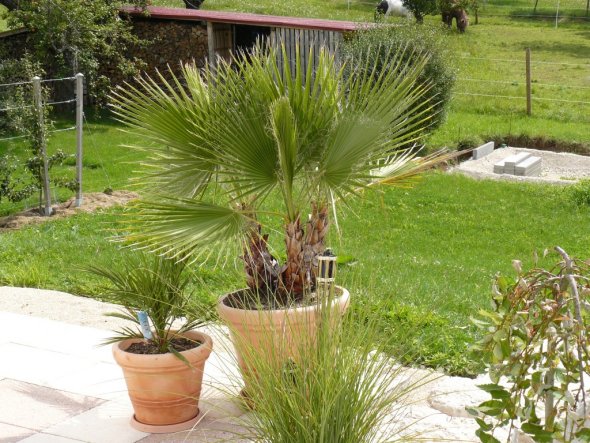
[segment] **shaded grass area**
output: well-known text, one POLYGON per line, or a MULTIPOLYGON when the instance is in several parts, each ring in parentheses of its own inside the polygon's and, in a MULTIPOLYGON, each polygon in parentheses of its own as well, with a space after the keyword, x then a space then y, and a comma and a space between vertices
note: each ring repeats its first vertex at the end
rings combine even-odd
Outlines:
MULTIPOLYGON (((475 180, 459 176, 432 173, 413 189, 388 189, 382 194, 367 194, 365 200, 357 202, 339 219, 344 236, 340 240, 332 229, 330 243, 338 255, 354 257, 353 261, 339 267, 338 282, 349 288, 356 303, 372 309, 381 320, 382 336, 394 353, 404 357, 407 362, 443 367, 449 373, 468 375, 479 368, 466 352, 468 345, 473 342, 475 332, 468 319, 482 307, 488 307, 492 278, 497 271, 512 275, 511 259, 520 258, 526 268, 532 266, 534 250, 541 256, 544 249, 559 244, 574 256, 586 257, 590 254, 589 217, 588 208, 579 208, 571 203, 566 190, 558 187, 475 180)), ((65 290, 72 293, 100 297, 98 282, 91 276, 77 271, 78 266, 91 263, 114 266, 122 260, 124 252, 117 245, 107 241, 111 229, 124 213, 121 208, 91 215, 86 214, 0 234, 0 283, 65 290)), ((202 281, 195 282, 196 298, 211 305, 219 295, 243 285, 242 267, 237 252, 222 269, 211 260, 198 269, 202 281)), ((277 251, 284 250, 281 233, 271 233, 271 246, 277 251)))

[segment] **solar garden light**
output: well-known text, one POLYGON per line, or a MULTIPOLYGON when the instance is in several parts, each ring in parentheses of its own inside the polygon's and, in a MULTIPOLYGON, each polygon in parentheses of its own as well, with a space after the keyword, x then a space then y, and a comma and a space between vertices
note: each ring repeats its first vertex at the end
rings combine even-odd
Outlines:
POLYGON ((316 281, 326 284, 333 284, 335 280, 336 270, 336 264, 337 256, 332 253, 331 249, 326 249, 322 254, 318 256, 318 273, 317 271, 316 281))

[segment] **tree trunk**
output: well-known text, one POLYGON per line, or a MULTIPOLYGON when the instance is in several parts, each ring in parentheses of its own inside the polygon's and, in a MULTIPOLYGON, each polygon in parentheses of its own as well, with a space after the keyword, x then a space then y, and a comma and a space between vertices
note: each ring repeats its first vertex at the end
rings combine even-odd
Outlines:
POLYGON ((8 10, 13 10, 18 9, 20 1, 21 0, 0 0, 0 4, 5 6, 8 10))
POLYGON ((282 274, 282 290, 289 294, 293 295, 297 299, 301 299, 306 289, 309 288, 311 281, 307 282, 303 263, 304 249, 303 232, 299 216, 295 221, 288 223, 286 227, 286 235, 285 239, 286 243, 287 259, 285 267, 282 274))
POLYGON ((535 2, 534 9, 535 14, 537 10, 538 0, 536 0, 535 2))
POLYGON ((324 205, 318 208, 317 204, 313 203, 312 212, 306 228, 303 255, 303 262, 306 278, 310 280, 312 285, 315 284, 315 274, 318 264, 318 256, 322 254, 325 250, 324 240, 329 228, 328 207, 324 205))
POLYGON ((251 230, 247 243, 244 249, 244 254, 242 258, 244 262, 245 271, 247 275, 247 285, 251 290, 259 295, 262 293, 274 293, 278 286, 279 267, 275 258, 270 254, 267 244, 268 235, 261 235, 261 230, 260 225, 256 224, 251 230))

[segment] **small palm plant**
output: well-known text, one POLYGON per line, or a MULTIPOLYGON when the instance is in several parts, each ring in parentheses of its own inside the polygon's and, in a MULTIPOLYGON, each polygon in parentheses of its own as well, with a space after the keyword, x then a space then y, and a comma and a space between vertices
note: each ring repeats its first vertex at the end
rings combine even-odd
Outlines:
POLYGON ((120 268, 89 266, 88 271, 109 281, 103 288, 103 296, 110 301, 122 305, 122 312, 115 312, 108 315, 130 321, 137 327, 123 327, 112 337, 106 340, 104 344, 110 344, 133 338, 144 338, 145 334, 141 327, 137 312, 144 312, 151 323, 148 342, 153 345, 155 353, 162 354, 170 352, 180 355, 172 342, 186 332, 196 328, 204 323, 203 317, 199 315, 190 318, 186 318, 196 311, 190 307, 191 300, 187 289, 192 277, 186 269, 186 261, 172 260, 163 256, 140 254, 136 256, 130 256, 120 268), (174 322, 179 319, 185 320, 177 328, 174 322))
MULTIPOLYGON (((154 190, 153 197, 139 203, 138 224, 129 238, 135 245, 177 255, 191 254, 205 248, 220 249, 232 242, 240 241, 249 289, 260 297, 282 305, 301 300, 314 288, 317 258, 325 249, 324 243, 337 202, 345 203, 376 185, 409 185, 418 174, 435 164, 447 160, 452 155, 439 153, 418 159, 415 152, 399 148, 420 139, 424 122, 431 120, 434 103, 424 106, 428 87, 416 81, 427 60, 423 53, 389 54, 380 63, 390 69, 379 69, 361 56, 345 78, 343 69, 327 51, 320 49, 314 71, 311 62, 305 70, 297 59, 294 69, 282 61, 288 59, 284 46, 282 52, 258 46, 250 57, 236 57, 231 63, 222 61, 201 71, 193 65, 184 66, 181 77, 168 82, 164 77, 138 79, 138 86, 127 85, 115 92, 113 107, 120 120, 152 143, 142 148, 152 154, 148 164, 151 168, 145 180, 154 190), (285 263, 281 264, 270 252, 260 219, 261 214, 280 217, 284 222, 285 263)), ((309 59, 315 58, 311 49, 309 59)))

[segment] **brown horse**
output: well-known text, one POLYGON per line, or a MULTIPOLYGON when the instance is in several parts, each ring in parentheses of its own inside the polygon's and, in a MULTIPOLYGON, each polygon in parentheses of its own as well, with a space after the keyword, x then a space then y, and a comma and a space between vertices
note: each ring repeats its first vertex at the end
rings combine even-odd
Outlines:
POLYGON ((469 18, 465 10, 459 5, 457 0, 445 0, 441 2, 441 10, 442 20, 450 29, 452 26, 453 19, 455 19, 457 28, 461 33, 465 32, 465 31, 469 24, 469 18))

